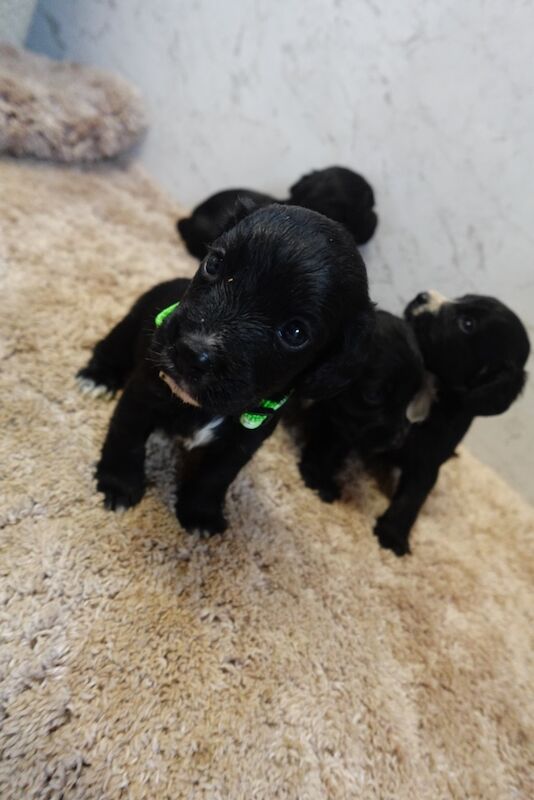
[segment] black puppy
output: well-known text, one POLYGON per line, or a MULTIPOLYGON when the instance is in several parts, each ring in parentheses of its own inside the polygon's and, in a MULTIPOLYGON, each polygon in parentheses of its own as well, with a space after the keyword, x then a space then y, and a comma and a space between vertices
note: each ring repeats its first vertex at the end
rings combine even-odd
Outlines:
POLYGON ((351 450, 367 454, 382 452, 401 447, 405 440, 411 423, 423 419, 429 411, 430 405, 425 385, 424 365, 413 331, 404 320, 384 311, 377 311, 375 329, 365 364, 357 381, 335 396, 315 403, 301 413, 304 438, 304 445, 300 465, 301 474, 307 486, 316 490, 324 501, 331 502, 341 496, 337 476, 351 450))
POLYGON ((498 415, 506 411, 520 393, 526 380, 525 366, 530 349, 527 333, 517 316, 499 301, 490 297, 467 295, 455 301, 448 301, 436 292, 425 292, 418 295, 405 309, 405 317, 414 331, 427 369, 434 377, 436 395, 426 420, 412 426, 402 447, 389 450, 384 456, 389 464, 401 468, 400 478, 388 510, 376 521, 375 532, 381 545, 392 550, 399 556, 409 552, 409 537, 411 529, 425 500, 435 484, 442 464, 451 457, 476 416, 498 415))
POLYGON ((216 193, 195 208, 190 217, 178 219, 177 228, 189 252, 197 258, 204 258, 209 246, 227 226, 236 208, 243 201, 260 207, 275 202, 288 205, 296 205, 313 210, 343 224, 352 234, 357 244, 363 244, 371 238, 376 227, 377 217, 373 210, 374 196, 372 188, 364 178, 351 170, 340 167, 331 167, 308 174, 291 187, 289 199, 277 201, 271 196, 248 189, 230 189, 216 193))
POLYGON ((209 246, 228 226, 235 211, 238 215, 241 205, 260 207, 278 202, 275 198, 262 193, 246 189, 229 189, 214 194, 197 206, 192 212, 190 217, 186 217, 178 220, 176 225, 189 253, 198 259, 202 259, 207 254, 209 246))
POLYGON ((375 201, 373 189, 364 177, 344 167, 335 166, 315 171, 303 177, 290 188, 289 203, 312 209, 343 224, 352 235, 359 246, 371 240, 379 220, 374 209, 375 201))
POLYGON ((382 546, 390 548, 399 556, 409 552, 409 535, 420 509, 436 482, 441 465, 451 457, 476 416, 498 415, 506 411, 522 391, 526 378, 524 369, 530 350, 529 340, 525 329, 518 317, 502 303, 494 298, 469 294, 451 302, 435 291, 420 293, 406 308, 405 317, 413 327, 428 370, 436 377, 437 397, 425 422, 412 427, 403 449, 390 455, 391 462, 401 468, 401 476, 390 506, 376 522, 375 532, 382 546))
POLYGON ((191 282, 181 279, 160 284, 141 297, 122 321, 95 348, 90 362, 78 375, 84 387, 104 386, 112 392, 126 385, 112 418, 97 470, 97 487, 104 495, 107 509, 127 508, 139 502, 145 490, 145 441, 156 427, 188 438, 188 448, 196 450, 186 461, 176 511, 183 528, 214 533, 226 529, 223 507, 227 488, 264 439, 274 431, 283 399, 294 390, 311 399, 340 391, 348 382, 364 356, 375 316, 369 300, 365 267, 352 239, 343 227, 309 210, 271 205, 248 214, 215 242, 191 282), (153 322, 156 315, 181 300, 170 313, 159 315, 159 327, 153 322))

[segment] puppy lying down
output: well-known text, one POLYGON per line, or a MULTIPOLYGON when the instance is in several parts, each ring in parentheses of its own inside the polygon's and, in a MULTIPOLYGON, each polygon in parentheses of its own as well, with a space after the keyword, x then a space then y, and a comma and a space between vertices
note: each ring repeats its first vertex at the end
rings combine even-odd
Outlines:
MULTIPOLYGON (((329 435, 321 434, 308 413, 308 439, 303 451, 301 472, 306 483, 318 491, 323 499, 331 501, 339 495, 335 477, 348 451, 355 448, 365 459, 380 452, 386 463, 400 468, 400 479, 388 509, 376 522, 375 531, 381 545, 392 550, 399 556, 409 552, 410 531, 425 500, 435 484, 442 464, 451 457, 476 416, 498 415, 506 411, 520 393, 526 380, 525 365, 531 348, 525 328, 513 312, 495 298, 473 295, 468 295, 451 302, 436 292, 422 292, 406 307, 405 316, 415 335, 427 371, 432 377, 430 394, 418 393, 415 404, 408 405, 408 367, 407 352, 401 338, 390 342, 395 351, 383 361, 379 395, 376 399, 375 416, 370 405, 369 416, 374 417, 376 426, 387 412, 387 403, 406 407, 406 417, 414 424, 405 432, 399 416, 395 437, 376 439, 357 432, 353 436, 351 426, 360 416, 360 408, 367 389, 365 367, 362 381, 341 393, 335 406, 328 400, 317 403, 312 412, 329 435), (401 373, 396 373, 395 363, 402 358, 405 365, 401 373)), ((411 358, 411 370, 415 384, 415 359, 411 358)), ((376 336, 385 328, 379 317, 376 336)))
POLYGON ((374 191, 365 178, 347 168, 334 166, 305 175, 291 187, 289 199, 278 201, 268 195, 248 189, 229 189, 214 194, 197 206, 189 217, 178 220, 177 228, 189 252, 197 258, 203 258, 209 246, 225 228, 238 203, 245 201, 257 206, 262 206, 277 202, 288 205, 296 205, 313 210, 341 223, 353 236, 357 244, 364 244, 373 236, 378 220, 374 208, 374 191))
POLYGON ((188 451, 175 512, 184 529, 215 533, 225 530, 224 503, 227 487, 276 426, 284 400, 290 392, 316 399, 341 390, 358 372, 374 322, 374 311, 369 299, 365 267, 351 236, 342 226, 314 212, 300 208, 270 205, 247 214, 214 242, 192 281, 177 279, 156 286, 141 297, 121 322, 95 347, 89 363, 78 375, 82 388, 111 391, 124 390, 115 409, 96 470, 97 486, 108 509, 128 508, 141 501, 145 488, 145 442, 156 427, 185 438, 188 451))

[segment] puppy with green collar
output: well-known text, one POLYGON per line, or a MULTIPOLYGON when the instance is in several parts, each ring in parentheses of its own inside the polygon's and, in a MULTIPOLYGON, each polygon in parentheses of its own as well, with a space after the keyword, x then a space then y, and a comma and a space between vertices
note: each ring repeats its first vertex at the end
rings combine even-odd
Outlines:
POLYGON ((122 321, 95 347, 91 360, 77 375, 82 388, 94 392, 124 390, 115 409, 96 471, 97 486, 108 509, 129 508, 141 500, 145 487, 145 443, 156 428, 181 436, 189 447, 176 506, 177 517, 184 528, 213 534, 225 530, 224 502, 227 489, 240 470, 275 428, 285 401, 290 393, 314 399, 338 392, 353 378, 365 356, 374 321, 373 307, 369 299, 365 267, 352 238, 342 226, 308 209, 272 205, 256 209, 244 208, 234 224, 213 243, 192 281, 178 279, 157 285, 141 297, 122 321))

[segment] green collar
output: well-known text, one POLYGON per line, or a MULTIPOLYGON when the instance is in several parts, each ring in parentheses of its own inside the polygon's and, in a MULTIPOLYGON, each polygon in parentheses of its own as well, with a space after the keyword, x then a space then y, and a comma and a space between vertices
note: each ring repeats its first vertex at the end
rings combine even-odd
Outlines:
POLYGON ((160 327, 168 316, 180 305, 179 301, 165 308, 156 315, 155 319, 155 323, 156 327, 160 327))
MULTIPOLYGON (((241 425, 245 428, 251 430, 259 428, 273 414, 271 413, 277 411, 284 406, 290 395, 286 395, 279 400, 264 399, 260 401, 258 409, 251 412, 244 412, 239 419, 241 425), (261 413, 261 409, 266 409, 267 413, 261 413)), ((167 318, 179 305, 180 300, 160 311, 154 319, 156 327, 160 327, 167 318)))
MULTIPOLYGON (((244 412, 240 417, 240 422, 242 426, 248 429, 257 429, 272 415, 271 413, 263 414, 260 410, 252 412, 244 412)), ((279 400, 273 400, 265 399, 260 401, 259 405, 259 409, 267 409, 271 412, 277 411, 284 406, 290 395, 285 395, 279 400)))

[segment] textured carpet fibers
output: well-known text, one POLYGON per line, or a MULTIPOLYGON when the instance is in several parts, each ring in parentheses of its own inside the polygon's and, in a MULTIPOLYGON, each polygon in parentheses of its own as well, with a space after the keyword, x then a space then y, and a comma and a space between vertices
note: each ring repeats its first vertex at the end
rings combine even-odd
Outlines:
POLYGON ((150 489, 141 505, 121 516, 103 511, 91 474, 113 405, 78 395, 73 377, 94 343, 149 284, 194 269, 174 233, 175 208, 136 170, 102 169, 98 172, 0 161, 1 376, 0 735, 0 796, 5 800, 169 799, 249 800, 294 799, 435 800, 442 799, 525 800, 534 796, 532 777, 532 542, 534 511, 492 472, 463 451, 445 469, 416 526, 411 557, 401 560, 377 547, 371 523, 387 502, 374 483, 351 465, 343 501, 328 508, 301 485, 289 436, 280 429, 236 480, 227 499, 231 527, 226 535, 206 542, 184 534, 173 516, 172 468, 180 447, 159 436, 149 446, 150 489))

